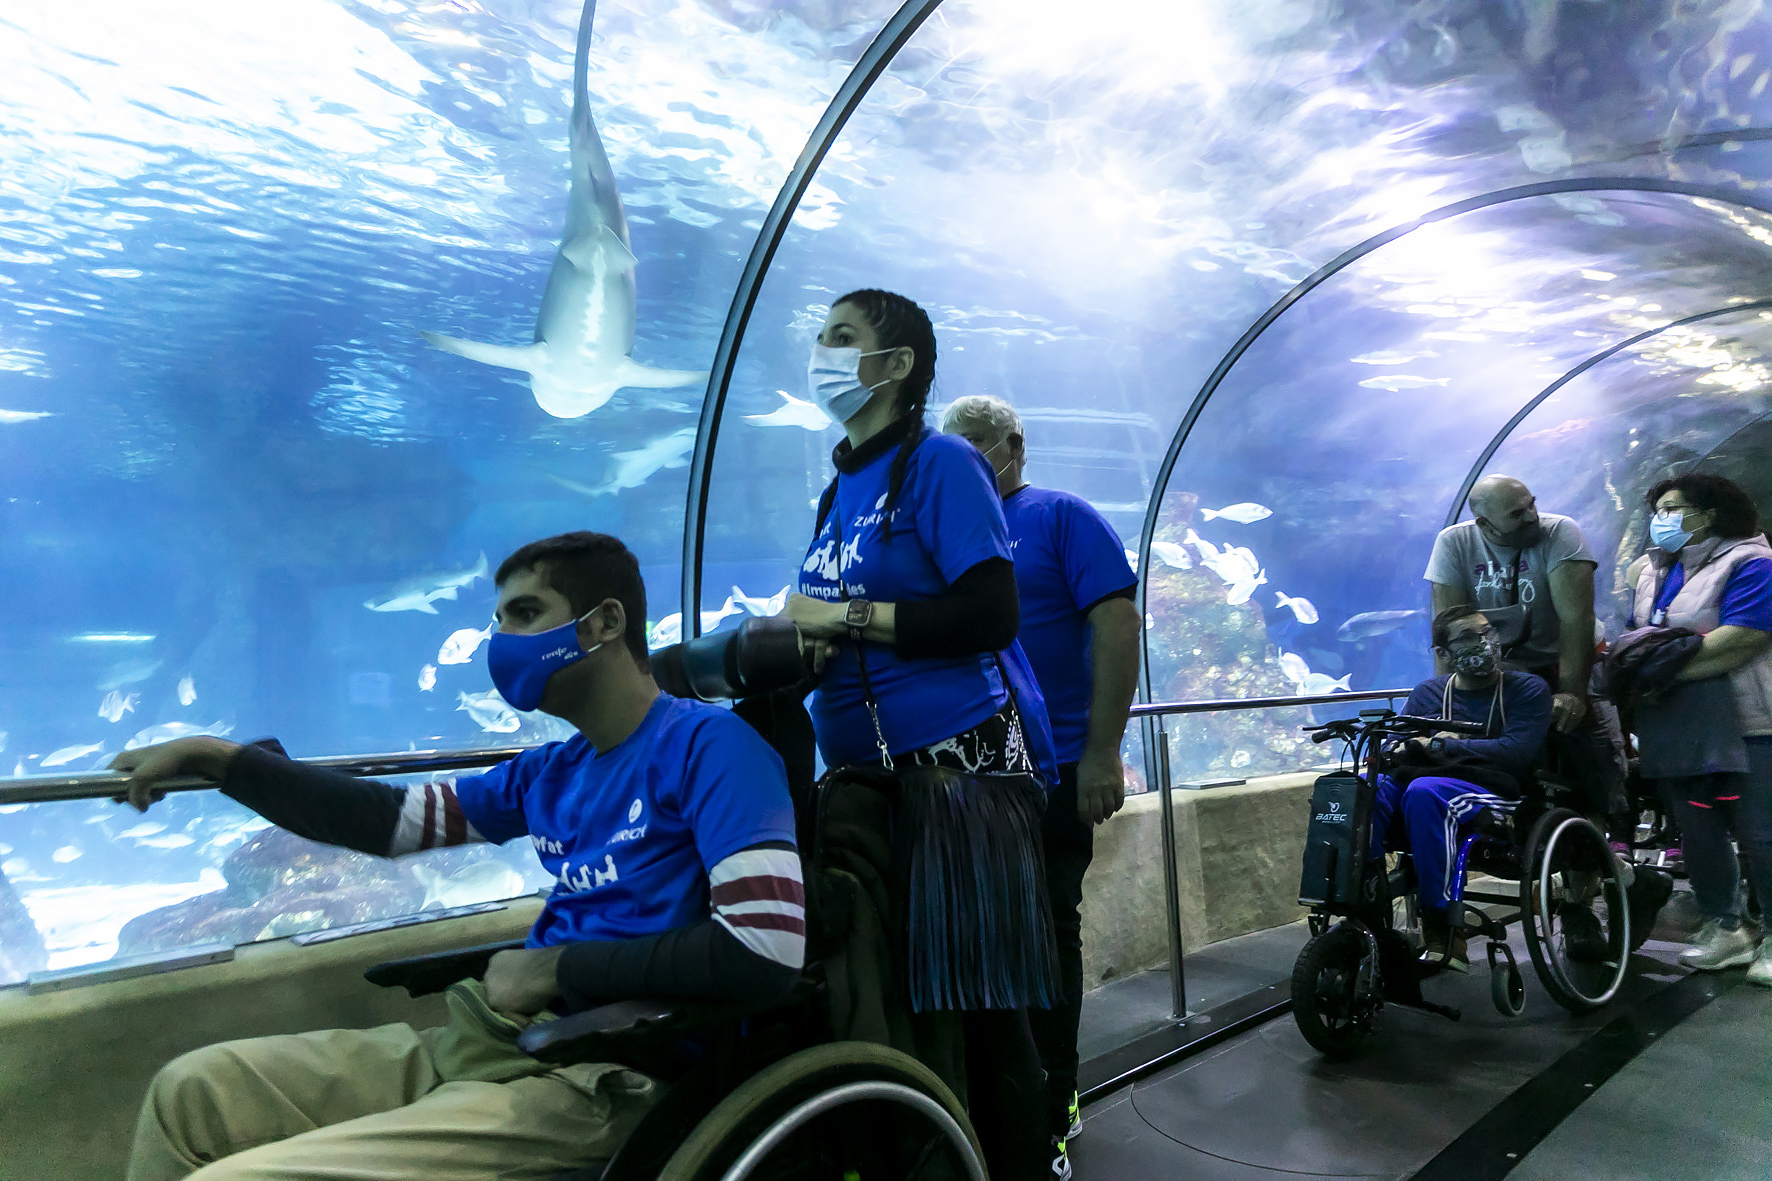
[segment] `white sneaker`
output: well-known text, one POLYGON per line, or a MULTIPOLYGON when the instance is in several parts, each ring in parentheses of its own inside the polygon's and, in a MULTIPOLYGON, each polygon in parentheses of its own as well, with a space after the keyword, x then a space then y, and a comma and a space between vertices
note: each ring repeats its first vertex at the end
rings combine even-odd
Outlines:
POLYGON ((1772 989, 1772 940, 1767 940, 1761 943, 1759 951, 1747 970, 1746 981, 1751 984, 1772 989))
POLYGON ((1711 919, 1704 924, 1693 942, 1693 946, 1680 953, 1679 960, 1682 965, 1699 970, 1719 970, 1747 964, 1755 958, 1756 941, 1746 929, 1724 930, 1718 919, 1711 919))

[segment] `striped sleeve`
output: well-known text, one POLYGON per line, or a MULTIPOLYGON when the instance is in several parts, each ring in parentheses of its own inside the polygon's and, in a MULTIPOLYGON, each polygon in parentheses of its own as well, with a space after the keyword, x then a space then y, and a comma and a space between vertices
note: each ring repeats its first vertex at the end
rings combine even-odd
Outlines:
POLYGON ((710 874, 712 917, 753 953, 796 970, 803 966, 806 930, 804 891, 799 854, 791 848, 756 846, 731 855, 716 864, 710 874))
POLYGON ((466 818, 451 782, 407 786, 387 856, 397 857, 434 848, 481 842, 486 840, 466 818))

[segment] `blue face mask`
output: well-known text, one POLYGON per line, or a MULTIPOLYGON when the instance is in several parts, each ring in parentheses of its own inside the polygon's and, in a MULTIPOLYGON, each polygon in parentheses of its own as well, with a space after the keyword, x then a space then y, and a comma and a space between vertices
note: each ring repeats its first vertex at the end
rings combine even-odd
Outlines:
POLYGON ((1677 554, 1691 539, 1693 534, 1683 528, 1684 515, 1682 510, 1658 512, 1652 517, 1649 528, 1650 538, 1655 545, 1666 553, 1677 554))
POLYGON ((527 712, 540 707, 548 682, 555 672, 578 661, 604 645, 600 642, 588 650, 581 647, 576 636, 577 624, 594 612, 594 608, 577 619, 546 631, 530 634, 495 632, 490 638, 487 658, 491 679, 500 696, 514 709, 527 712))

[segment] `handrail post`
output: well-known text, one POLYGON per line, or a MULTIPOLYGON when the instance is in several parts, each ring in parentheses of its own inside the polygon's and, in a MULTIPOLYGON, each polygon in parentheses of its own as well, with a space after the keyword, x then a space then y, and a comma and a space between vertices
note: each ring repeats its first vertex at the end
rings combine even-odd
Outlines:
POLYGON ((1179 872, 1175 845, 1176 833, 1167 734, 1161 719, 1157 718, 1147 726, 1147 744, 1154 739, 1156 778, 1161 819, 1167 931, 1172 999, 1172 1019, 1182 1021, 1187 1015, 1179 893, 1179 872))

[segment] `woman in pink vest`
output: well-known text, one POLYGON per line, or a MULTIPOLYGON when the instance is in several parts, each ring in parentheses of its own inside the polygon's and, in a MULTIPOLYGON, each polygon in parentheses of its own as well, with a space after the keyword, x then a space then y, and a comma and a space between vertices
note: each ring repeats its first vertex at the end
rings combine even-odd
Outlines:
POLYGON ((1677 745, 1700 738, 1699 731, 1721 730, 1692 774, 1662 779, 1663 790, 1678 809, 1688 873, 1705 922, 1694 945, 1680 956, 1689 967, 1711 970, 1749 964, 1748 981, 1772 988, 1772 939, 1761 944, 1758 931, 1744 920, 1737 898, 1740 869, 1731 839, 1739 846, 1762 909, 1772 907, 1772 549, 1759 531, 1755 505, 1737 485, 1718 475, 1692 473, 1661 482, 1649 493, 1651 550, 1633 564, 1626 577, 1634 590, 1632 627, 1683 628, 1703 637, 1679 671, 1656 712, 1665 714, 1692 690, 1711 692, 1708 703, 1655 723, 1639 709, 1638 736, 1647 771, 1655 743, 1677 745))

